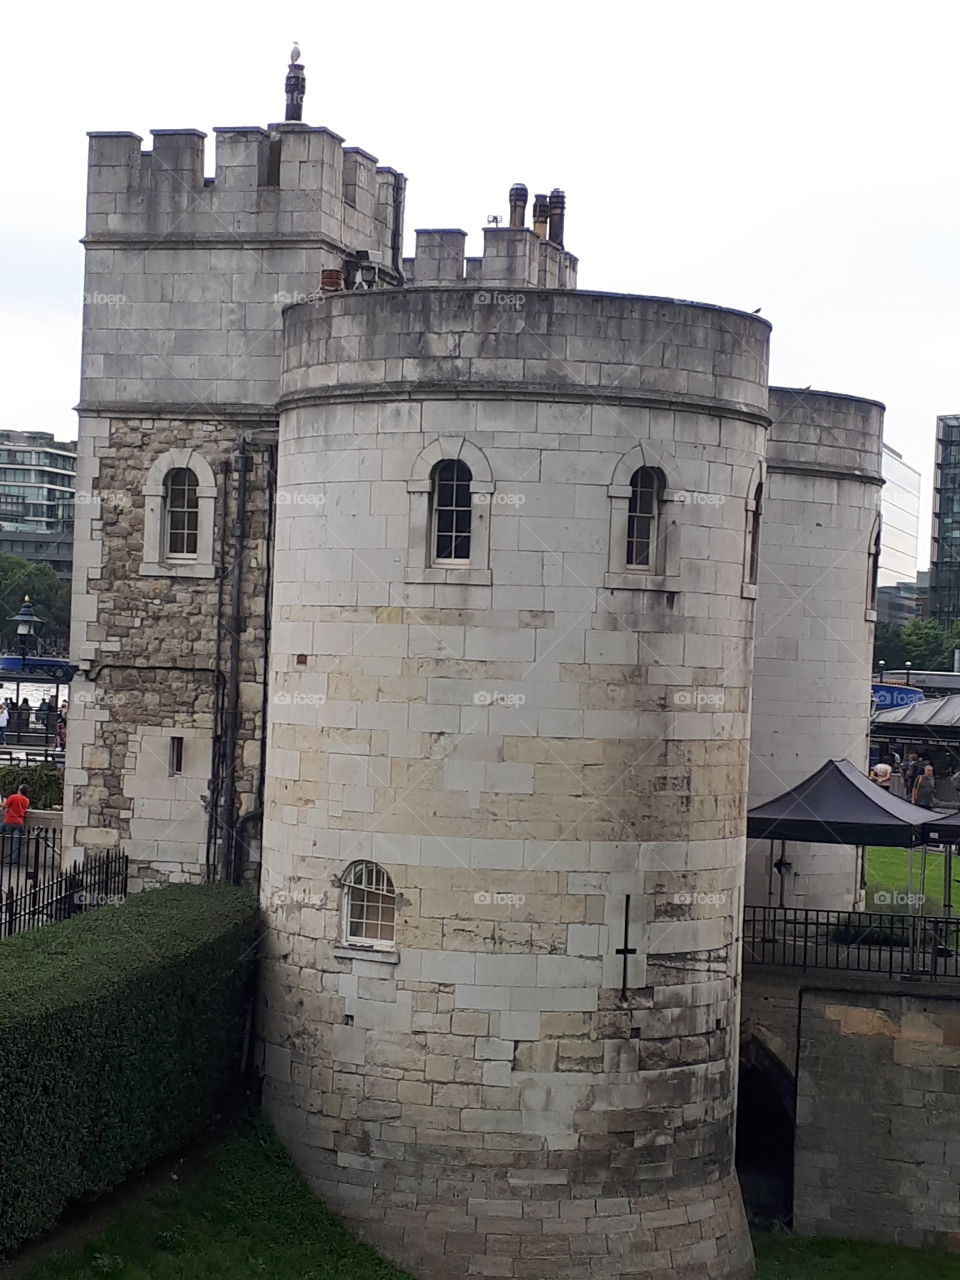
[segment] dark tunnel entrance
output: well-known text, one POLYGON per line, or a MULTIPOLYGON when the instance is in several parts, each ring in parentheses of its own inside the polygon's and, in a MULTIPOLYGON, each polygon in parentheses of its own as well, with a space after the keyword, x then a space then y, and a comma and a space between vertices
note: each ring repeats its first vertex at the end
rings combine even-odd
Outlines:
POLYGON ((751 1040, 743 1049, 740 1065, 737 1123, 736 1166, 746 1209, 752 1225, 762 1229, 778 1222, 791 1226, 793 1200, 794 1124, 795 1106, 793 1081, 780 1062, 755 1040, 751 1040))

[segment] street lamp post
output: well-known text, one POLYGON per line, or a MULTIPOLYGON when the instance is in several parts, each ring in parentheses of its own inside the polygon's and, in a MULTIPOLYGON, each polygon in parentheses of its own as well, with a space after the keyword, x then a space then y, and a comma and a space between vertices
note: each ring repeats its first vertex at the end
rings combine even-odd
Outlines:
POLYGON ((905 661, 905 669, 906 677, 905 682, 907 687, 910 687, 910 679, 912 664, 910 661, 905 661))
POLYGON ((21 682, 25 676, 27 652, 36 646, 37 634, 43 623, 36 613, 28 595, 25 595, 18 613, 9 619, 17 624, 17 635, 21 657, 21 678, 17 683, 16 725, 19 739, 25 730, 29 731, 29 716, 25 725, 23 722, 20 707, 21 682))

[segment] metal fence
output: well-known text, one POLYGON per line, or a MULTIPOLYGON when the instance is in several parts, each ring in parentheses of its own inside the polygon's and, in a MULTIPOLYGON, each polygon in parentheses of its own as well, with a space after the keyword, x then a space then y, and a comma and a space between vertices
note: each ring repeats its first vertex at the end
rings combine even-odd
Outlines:
POLYGON ((745 907, 743 957, 745 963, 789 966, 804 969, 824 969, 943 981, 960 981, 960 922, 956 918, 865 912, 750 906, 745 907))
POLYGON ((17 894, 59 874, 61 870, 61 832, 59 828, 32 825, 28 823, 18 832, 0 831, 0 902, 12 891, 17 894))
POLYGON ((118 852, 88 856, 83 862, 75 862, 70 869, 42 882, 33 881, 18 891, 11 886, 0 900, 0 939, 66 919, 97 907, 122 902, 127 893, 128 855, 118 852))

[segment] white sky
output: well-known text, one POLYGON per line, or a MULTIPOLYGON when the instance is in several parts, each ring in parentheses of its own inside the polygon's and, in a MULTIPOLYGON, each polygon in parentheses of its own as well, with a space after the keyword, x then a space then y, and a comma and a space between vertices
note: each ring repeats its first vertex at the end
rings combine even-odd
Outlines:
POLYGON ((0 196, 0 346, 4 395, 0 426, 76 435, 82 278, 82 249, 87 130, 133 130, 149 141, 149 128, 194 127, 207 131, 211 173, 214 125, 264 125, 283 117, 283 83, 291 42, 298 39, 307 76, 305 122, 331 128, 408 175, 407 253, 416 227, 461 227, 471 233, 467 253, 478 254, 487 214, 506 212, 509 185, 522 180, 532 193, 558 186, 567 192, 567 247, 579 257, 583 288, 672 296, 754 310, 772 320, 772 382, 877 398, 887 405, 886 440, 925 475, 920 564, 926 564, 935 415, 960 411, 960 295, 957 55, 960 7, 934 3, 710 2, 460 5, 419 0, 341 5, 166 0, 158 7, 99 0, 92 5, 8 6, 0 96, 6 128, 0 196))

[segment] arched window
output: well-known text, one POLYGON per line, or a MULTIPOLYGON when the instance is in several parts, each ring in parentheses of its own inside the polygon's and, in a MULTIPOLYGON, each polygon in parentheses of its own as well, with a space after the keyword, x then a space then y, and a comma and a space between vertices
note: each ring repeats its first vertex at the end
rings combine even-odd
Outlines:
POLYGON ((171 559, 196 559, 198 550, 199 508, 198 479, 195 473, 189 468, 176 468, 168 472, 164 480, 163 509, 163 532, 165 555, 171 559))
POLYGON ((762 508, 763 486, 761 482, 756 488, 754 498, 753 509, 751 513, 749 536, 750 540, 749 551, 747 583, 755 586, 758 582, 762 508))
POLYGON ((373 862, 358 862, 351 865, 342 878, 343 894, 342 936, 345 944, 381 948, 393 946, 395 938, 396 891, 388 874, 373 862))
POLYGON ((662 481, 658 471, 650 467, 641 467, 631 475, 626 536, 626 564, 628 568, 655 570, 657 556, 658 529, 662 490, 662 481))
POLYGON ((431 478, 431 543, 434 563, 439 565, 450 564, 470 565, 471 556, 471 526, 472 514, 471 489, 472 473, 467 464, 458 459, 444 459, 434 466, 431 478))

